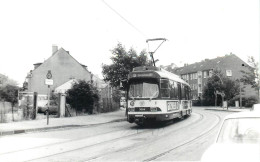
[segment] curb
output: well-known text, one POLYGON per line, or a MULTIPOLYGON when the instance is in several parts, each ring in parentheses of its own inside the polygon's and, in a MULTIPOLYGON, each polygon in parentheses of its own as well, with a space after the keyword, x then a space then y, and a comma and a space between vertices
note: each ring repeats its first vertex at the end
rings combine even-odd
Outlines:
POLYGON ((215 109, 205 108, 207 109, 203 109, 206 110, 218 111, 229 112, 243 112, 238 110, 222 109, 215 109))
POLYGON ((65 128, 72 128, 87 127, 101 125, 105 124, 118 122, 127 121, 127 119, 123 118, 125 119, 117 119, 110 121, 102 123, 89 124, 83 125, 65 125, 61 126, 47 127, 38 128, 24 129, 19 129, 15 130, 7 131, 0 132, 0 137, 3 136, 17 134, 25 133, 36 132, 52 130, 60 129, 65 128))

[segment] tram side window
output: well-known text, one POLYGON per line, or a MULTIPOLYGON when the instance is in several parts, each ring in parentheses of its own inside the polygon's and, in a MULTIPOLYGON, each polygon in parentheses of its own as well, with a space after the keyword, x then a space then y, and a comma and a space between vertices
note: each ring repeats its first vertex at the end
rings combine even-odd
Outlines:
POLYGON ((177 84, 178 90, 178 97, 180 101, 182 97, 182 91, 181 84, 179 83, 177 84))
POLYGON ((191 94, 190 87, 189 86, 185 86, 185 99, 188 100, 190 99, 190 92, 191 94))
POLYGON ((170 82, 170 98, 173 99, 178 99, 179 98, 178 95, 178 89, 177 82, 171 81, 170 82))
POLYGON ((181 88, 181 98, 182 100, 186 100, 186 96, 187 98, 186 93, 187 95, 186 85, 185 87, 182 83, 181 88))
POLYGON ((170 96, 169 81, 168 79, 161 79, 161 97, 164 98, 169 98, 170 96))
POLYGON ((192 98, 191 92, 191 88, 189 87, 188 86, 188 90, 189 98, 187 99, 191 100, 192 98))

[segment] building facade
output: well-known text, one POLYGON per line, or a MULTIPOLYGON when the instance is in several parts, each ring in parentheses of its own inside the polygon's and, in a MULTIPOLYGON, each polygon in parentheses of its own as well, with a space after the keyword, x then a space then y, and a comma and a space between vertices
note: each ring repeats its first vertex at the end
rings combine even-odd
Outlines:
POLYGON ((51 92, 52 91, 56 90, 54 89, 56 88, 72 79, 90 81, 93 76, 87 69, 87 66, 81 64, 70 55, 68 51, 67 51, 62 48, 58 49, 58 47, 56 46, 52 46, 52 53, 51 57, 50 57, 42 63, 40 63, 34 64, 34 70, 31 70, 28 74, 26 78, 27 86, 29 92, 37 92, 38 94, 42 94, 44 95, 48 93, 49 89, 48 90, 48 85, 46 85, 46 79, 54 80, 53 81, 53 85, 50 85, 51 92))
MULTIPOLYGON (((250 66, 234 54, 230 54, 222 57, 218 57, 214 59, 206 59, 203 61, 188 65, 186 65, 182 67, 174 69, 174 71, 173 72, 179 75, 190 84, 191 88, 191 96, 193 100, 197 100, 199 97, 202 98, 203 88, 206 84, 207 83, 207 79, 212 76, 212 72, 216 69, 219 70, 226 76, 233 80, 238 80, 239 78, 240 80, 243 75, 240 70, 249 71, 247 67, 248 66, 250 66)), ((240 84, 243 88, 245 92, 241 95, 246 96, 255 96, 257 95, 257 91, 255 89, 251 88, 251 85, 243 85, 241 82, 240 84)))

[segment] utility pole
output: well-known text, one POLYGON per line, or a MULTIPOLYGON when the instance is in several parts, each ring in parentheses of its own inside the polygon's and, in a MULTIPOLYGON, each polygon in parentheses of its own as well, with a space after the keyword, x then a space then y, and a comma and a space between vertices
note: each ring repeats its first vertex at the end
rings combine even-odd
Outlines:
POLYGON ((240 101, 240 108, 242 108, 242 93, 241 95, 242 91, 241 82, 239 79, 239 85, 240 93, 239 91, 240 101))
POLYGON ((49 123, 49 113, 50 99, 50 85, 53 85, 52 74, 51 75, 51 70, 48 70, 48 72, 46 76, 47 79, 45 79, 45 84, 48 85, 48 91, 47 89, 48 93, 47 91, 48 102, 47 115, 47 126, 49 123))

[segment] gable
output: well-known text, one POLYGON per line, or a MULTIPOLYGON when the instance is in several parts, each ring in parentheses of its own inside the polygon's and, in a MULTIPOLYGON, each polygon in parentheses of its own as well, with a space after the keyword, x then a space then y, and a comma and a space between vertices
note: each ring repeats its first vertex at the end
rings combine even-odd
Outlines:
POLYGON ((34 91, 40 93, 46 93, 47 89, 45 83, 46 76, 49 70, 50 70, 52 75, 53 85, 50 87, 53 89, 72 79, 82 80, 89 81, 91 80, 91 73, 85 68, 66 51, 62 48, 60 48, 60 49, 33 71, 32 72, 32 76, 29 83, 30 91, 34 91))
POLYGON ((33 73, 38 73, 36 72, 41 71, 44 69, 49 68, 49 70, 56 69, 63 69, 65 73, 66 68, 67 70, 71 69, 71 68, 79 70, 83 72, 90 73, 87 69, 86 69, 75 59, 66 51, 62 48, 61 47, 58 51, 45 61, 37 68, 34 71, 33 69, 33 73))

